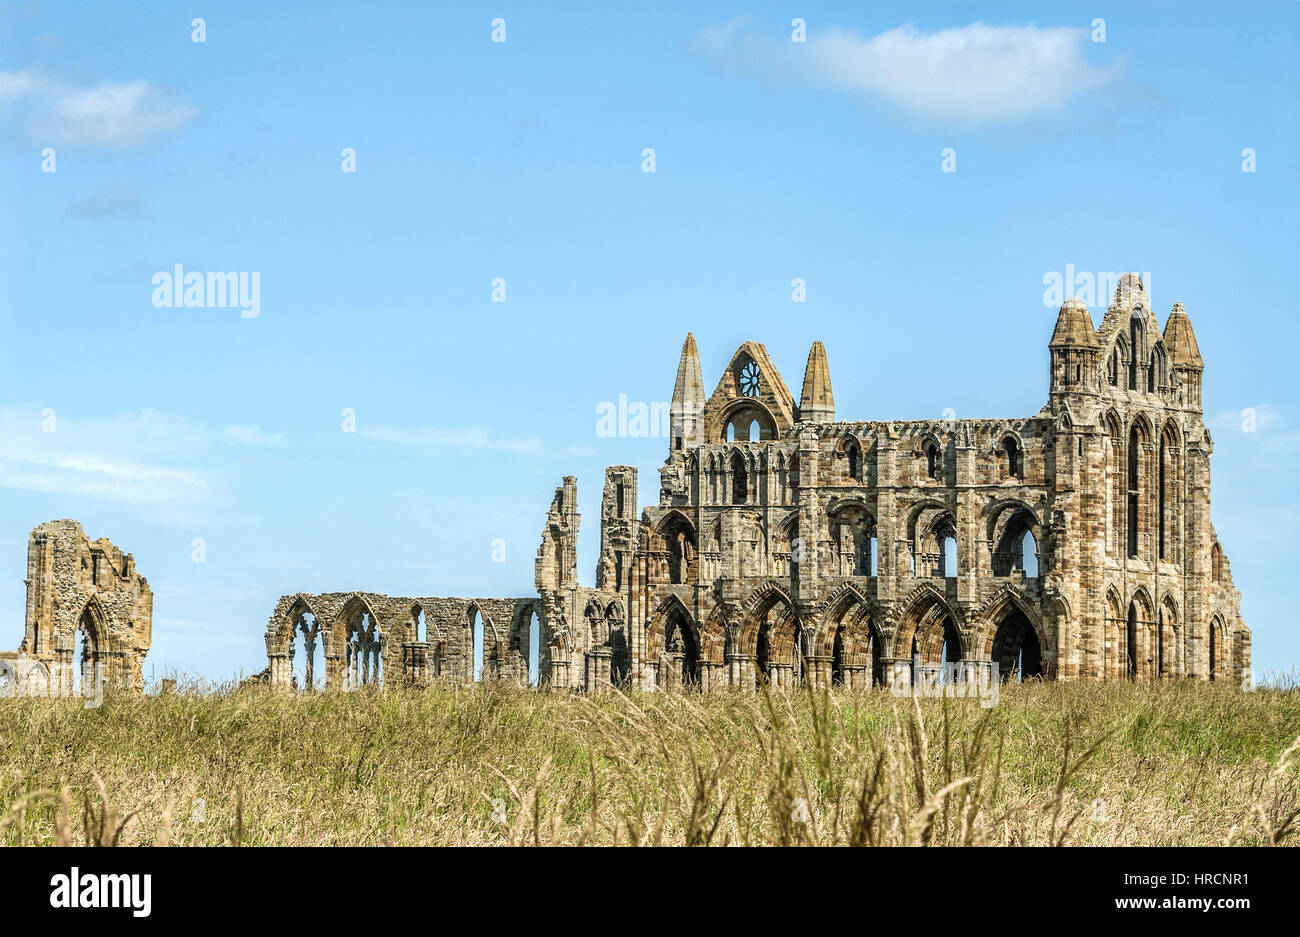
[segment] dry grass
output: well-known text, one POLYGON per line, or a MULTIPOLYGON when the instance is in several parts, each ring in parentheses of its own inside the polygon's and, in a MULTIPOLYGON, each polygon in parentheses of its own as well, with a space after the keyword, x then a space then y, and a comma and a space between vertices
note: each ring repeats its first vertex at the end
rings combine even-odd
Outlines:
POLYGON ((574 695, 498 687, 439 687, 420 692, 287 695, 258 689, 190 690, 145 698, 110 697, 96 710, 74 700, 0 700, 0 843, 17 844, 818 844, 993 844, 1138 845, 1294 843, 1300 811, 1300 694, 1289 688, 1242 693, 1207 684, 1115 685, 1048 683, 1005 688, 997 707, 986 710, 973 701, 897 699, 885 693, 574 695))

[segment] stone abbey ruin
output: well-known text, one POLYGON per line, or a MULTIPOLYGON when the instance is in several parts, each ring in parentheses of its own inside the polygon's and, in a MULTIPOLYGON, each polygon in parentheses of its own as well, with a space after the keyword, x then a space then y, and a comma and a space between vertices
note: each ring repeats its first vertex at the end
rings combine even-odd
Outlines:
POLYGON ((1037 414, 1022 418, 837 422, 826 353, 819 341, 810 350, 798 405, 760 343, 743 343, 706 398, 694 338, 686 336, 670 405, 671 438, 655 504, 639 511, 637 470, 618 465, 605 470, 595 588, 580 586, 576 569, 576 479, 566 476, 550 504, 535 564, 536 596, 513 598, 394 597, 364 592, 286 595, 271 614, 265 635, 272 686, 327 685, 496 679, 564 688, 755 688, 758 684, 866 687, 920 676, 914 671, 953 663, 998 670, 1002 678, 1194 679, 1249 683, 1250 640, 1229 566, 1210 521, 1210 438, 1201 409, 1202 360, 1183 305, 1175 304, 1162 333, 1138 275, 1125 274, 1098 329, 1079 299, 1063 304, 1050 343, 1049 401, 1037 414))
POLYGON ((77 521, 65 519, 43 523, 31 532, 28 545, 24 637, 17 652, 0 652, 0 670, 23 681, 25 691, 38 694, 68 692, 101 681, 104 688, 143 690, 143 664, 152 639, 152 593, 144 577, 136 571, 134 559, 106 539, 90 541, 77 521))
MULTIPOLYGON (((826 353, 819 341, 810 348, 798 405, 761 344, 744 342, 707 398, 693 336, 683 346, 670 406, 671 436, 656 503, 638 512, 638 472, 625 465, 605 470, 595 588, 577 582, 577 480, 566 476, 550 504, 535 563, 536 595, 517 598, 395 597, 360 591, 282 596, 266 625, 266 682, 281 688, 498 680, 560 688, 734 688, 894 684, 954 663, 1010 679, 1197 679, 1249 685, 1251 643, 1229 567, 1210 520, 1210 437, 1201 411, 1202 360, 1184 307, 1176 302, 1161 332, 1139 276, 1125 274, 1098 328, 1079 299, 1063 304, 1050 340, 1049 403, 1031 417, 837 422, 826 353)), ((87 680, 98 665, 106 686, 138 690, 151 637, 152 594, 130 558, 106 540, 90 541, 75 520, 37 526, 29 542, 25 634, 18 653, 0 654, 0 664, 43 667, 53 681, 87 680)))

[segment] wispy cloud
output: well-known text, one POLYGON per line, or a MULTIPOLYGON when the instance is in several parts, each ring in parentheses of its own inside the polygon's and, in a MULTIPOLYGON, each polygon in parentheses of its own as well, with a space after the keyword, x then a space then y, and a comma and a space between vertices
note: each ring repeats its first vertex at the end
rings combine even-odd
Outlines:
POLYGON ((257 426, 249 426, 231 425, 222 429, 219 435, 222 441, 230 445, 245 446, 280 446, 285 444, 283 433, 268 434, 257 426))
POLYGON ((790 37, 760 36, 746 30, 746 20, 707 29, 696 38, 696 48, 722 66, 742 72, 757 72, 774 81, 850 92, 868 100, 885 104, 906 117, 950 126, 969 127, 1016 122, 1064 110, 1071 100, 1103 86, 1119 75, 1122 65, 1091 65, 1083 55, 1089 43, 1089 31, 1077 27, 991 26, 980 22, 926 33, 909 24, 865 38, 854 30, 835 28, 808 35, 805 43, 792 42, 790 37))
POLYGON ((30 68, 19 71, 0 72, 0 108, 22 125, 22 132, 29 142, 41 145, 81 145, 109 149, 131 148, 177 131, 197 115, 197 108, 142 79, 122 81, 103 81, 93 85, 80 85, 30 68))
POLYGON ((91 195, 85 198, 73 201, 65 211, 65 215, 95 220, 112 217, 142 217, 146 215, 140 190, 132 186, 119 186, 108 191, 91 195))
POLYGON ((202 430, 153 410, 96 420, 75 420, 48 416, 34 408, 13 407, 0 409, 0 487, 52 494, 84 496, 125 503, 168 505, 194 504, 205 499, 211 486, 203 473, 179 464, 181 454, 191 452, 207 438, 202 430))
POLYGON ((360 428, 357 434, 389 443, 421 446, 433 448, 456 448, 468 450, 495 450, 511 452, 539 452, 542 447, 540 441, 534 437, 519 439, 493 439, 486 428, 480 427, 456 428, 418 427, 405 428, 383 425, 360 428))
POLYGON ((1237 410, 1232 410, 1221 412, 1208 421, 1214 432, 1251 432, 1268 431, 1277 424, 1277 413, 1269 404, 1259 404, 1237 410))

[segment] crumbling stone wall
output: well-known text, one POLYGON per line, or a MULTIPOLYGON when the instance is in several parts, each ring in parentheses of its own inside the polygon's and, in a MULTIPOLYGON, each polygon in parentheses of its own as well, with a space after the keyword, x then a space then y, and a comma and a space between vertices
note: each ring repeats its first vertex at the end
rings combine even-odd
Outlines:
POLYGON ((492 673, 521 679, 518 613, 525 607, 539 618, 540 683, 592 690, 621 683, 636 687, 755 688, 759 683, 869 686, 955 662, 1010 678, 1211 679, 1242 685, 1250 680, 1250 639, 1227 559, 1210 522, 1210 436, 1201 411, 1202 360, 1183 305, 1175 304, 1162 334, 1139 277, 1128 274, 1098 327, 1077 299, 1063 304, 1050 342, 1049 402, 1033 416, 1003 419, 836 421, 826 349, 812 344, 798 405, 761 344, 741 344, 706 400, 694 337, 688 334, 676 372, 668 458, 661 469, 658 503, 636 512, 636 469, 617 465, 606 470, 595 590, 577 583, 577 479, 566 476, 550 504, 535 564, 536 600, 390 599, 380 596, 284 597, 266 633, 274 678, 289 619, 313 601, 334 634, 362 602, 383 622, 385 668, 402 659, 396 649, 413 602, 423 603, 440 642, 422 676, 466 680, 465 616, 472 602, 493 622, 497 660, 492 673))
POLYGON ((295 687, 295 668, 305 673, 304 658, 313 659, 318 647, 325 671, 313 673, 313 685, 352 687, 369 684, 423 685, 438 679, 474 682, 475 626, 481 630, 477 638, 481 656, 479 679, 530 683, 529 658, 531 638, 532 616, 540 611, 539 599, 396 597, 366 592, 283 595, 271 616, 265 633, 271 686, 295 687))
POLYGON ((54 688, 69 687, 101 679, 108 689, 143 690, 143 664, 152 639, 152 593, 144 577, 138 574, 133 557, 103 538, 91 542, 77 521, 63 518, 34 527, 29 537, 24 635, 17 652, 3 657, 20 657, 43 667, 54 688), (75 655, 80 634, 82 650, 79 660, 75 655))

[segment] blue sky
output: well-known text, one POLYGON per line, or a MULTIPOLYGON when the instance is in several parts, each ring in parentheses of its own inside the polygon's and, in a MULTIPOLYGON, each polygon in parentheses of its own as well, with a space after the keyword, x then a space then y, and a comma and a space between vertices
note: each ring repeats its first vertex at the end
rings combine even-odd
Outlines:
POLYGON ((1297 332, 1292 285, 1297 247, 1299 4, 820 4, 478 5, 318 5, 2 4, 0 12, 0 647, 21 640, 27 530, 44 520, 68 516, 133 553, 155 592, 152 669, 226 678, 265 667, 264 627, 279 594, 362 589, 398 594, 528 595, 545 507, 562 475, 577 474, 583 523, 579 572, 590 583, 597 547, 601 472, 607 463, 639 466, 642 504, 655 500, 665 440, 598 436, 595 411, 602 401, 666 401, 684 333, 695 331, 708 388, 742 340, 762 341, 796 394, 810 342, 826 343, 840 418, 1029 416, 1046 403, 1047 343, 1056 313, 1042 298, 1047 273, 1145 271, 1161 322, 1176 299, 1185 303, 1206 361, 1204 407, 1214 437, 1213 518, 1233 567, 1260 672, 1300 665, 1292 599, 1300 521, 1297 332), (153 274, 185 270, 258 272, 261 309, 155 307, 153 274), (807 303, 791 303, 792 279, 806 281, 807 303), (807 42, 792 43, 792 18, 806 21, 807 42), (192 17, 205 17, 205 43, 192 42, 192 17), (1240 431, 1245 407, 1256 409, 1257 431, 1240 431), (495 17, 506 20, 505 43, 491 41, 495 17), (356 172, 342 172, 342 149, 354 149, 356 172), (495 278, 505 280, 506 303, 491 301, 495 278), (942 172, 943 149, 954 149, 956 172, 942 172), (1105 43, 1091 41, 1095 18, 1105 19, 1105 43), (655 173, 642 172, 644 148, 654 148, 655 173), (1244 149, 1255 150, 1256 172, 1242 172, 1244 149), (41 432, 43 411, 54 410, 56 432, 41 432), (55 150, 55 172, 41 172, 45 148, 55 150), (205 541, 206 562, 192 561, 194 538, 205 541))

